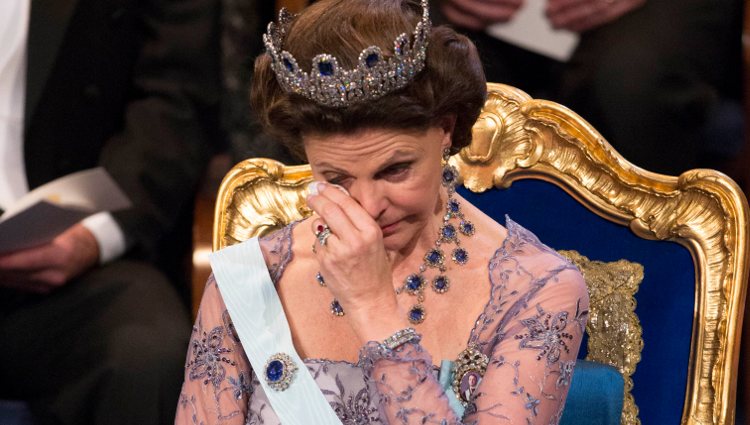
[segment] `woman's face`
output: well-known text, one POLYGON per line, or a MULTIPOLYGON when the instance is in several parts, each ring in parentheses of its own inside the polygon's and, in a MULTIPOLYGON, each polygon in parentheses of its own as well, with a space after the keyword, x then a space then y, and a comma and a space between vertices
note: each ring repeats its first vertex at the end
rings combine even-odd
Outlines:
MULTIPOLYGON (((375 220, 382 230, 385 249, 390 250, 399 250, 416 241, 427 224, 436 217, 442 215, 443 200, 439 199, 442 151, 450 145, 452 124, 442 127, 435 127, 422 132, 406 132, 402 130, 369 129, 346 135, 310 135, 304 137, 305 150, 316 180, 329 182, 343 186, 368 214, 375 220)), ((429 231, 438 230, 427 227, 429 231)))

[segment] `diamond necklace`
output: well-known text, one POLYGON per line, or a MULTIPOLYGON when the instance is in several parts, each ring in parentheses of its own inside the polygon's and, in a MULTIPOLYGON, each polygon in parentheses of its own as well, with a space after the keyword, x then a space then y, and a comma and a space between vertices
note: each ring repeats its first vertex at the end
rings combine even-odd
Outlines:
MULTIPOLYGON (((423 304, 425 297, 425 289, 427 282, 425 275, 428 269, 436 269, 440 272, 433 278, 430 285, 435 293, 440 294, 447 292, 450 286, 450 281, 445 274, 447 270, 446 263, 446 256, 442 248, 446 244, 456 244, 451 253, 451 259, 457 264, 461 266, 467 263, 469 258, 468 252, 460 245, 459 234, 471 237, 475 231, 474 224, 464 218, 459 201, 453 197, 458 176, 457 170, 446 162, 444 165, 441 177, 442 185, 446 188, 448 193, 443 220, 434 247, 427 251, 417 272, 410 274, 405 278, 402 286, 396 289, 396 294, 406 293, 417 298, 416 303, 408 310, 407 317, 411 324, 421 324, 425 319, 427 313, 423 304), (459 220, 457 227, 452 223, 453 218, 459 220)), ((334 298, 330 305, 330 313, 336 316, 344 316, 344 311, 338 300, 334 298)), ((317 283, 322 287, 327 286, 323 277, 319 271, 315 277, 317 283)))

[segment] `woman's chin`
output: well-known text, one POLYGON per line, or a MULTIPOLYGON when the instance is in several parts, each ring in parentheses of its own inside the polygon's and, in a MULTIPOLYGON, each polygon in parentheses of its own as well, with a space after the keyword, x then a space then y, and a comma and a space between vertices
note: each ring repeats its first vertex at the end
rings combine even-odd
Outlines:
POLYGON ((383 240, 384 248, 388 251, 400 251, 404 247, 406 243, 404 235, 400 232, 396 232, 386 236, 386 235, 383 236, 383 240))

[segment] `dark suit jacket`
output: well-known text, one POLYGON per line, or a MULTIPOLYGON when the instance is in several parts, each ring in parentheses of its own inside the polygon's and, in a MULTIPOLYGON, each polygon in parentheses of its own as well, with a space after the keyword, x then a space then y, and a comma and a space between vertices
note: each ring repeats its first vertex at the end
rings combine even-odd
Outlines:
POLYGON ((29 185, 33 188, 60 176, 99 165, 104 166, 134 202, 134 208, 113 214, 125 233, 130 254, 156 259, 160 252, 169 251, 162 243, 167 236, 177 234, 183 241, 190 241, 190 228, 177 223, 189 224, 192 197, 213 146, 219 143, 217 128, 220 91, 219 0, 32 0, 28 45, 28 65, 25 113, 25 159, 29 185))

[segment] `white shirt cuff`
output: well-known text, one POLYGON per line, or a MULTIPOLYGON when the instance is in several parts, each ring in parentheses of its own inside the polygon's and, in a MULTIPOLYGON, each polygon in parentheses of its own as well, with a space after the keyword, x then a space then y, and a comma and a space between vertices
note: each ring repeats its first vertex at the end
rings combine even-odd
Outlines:
POLYGON ((109 212, 101 212, 83 219, 81 224, 89 230, 94 236, 97 241, 99 249, 99 262, 102 264, 112 261, 122 255, 125 251, 126 247, 125 238, 122 229, 109 212))

